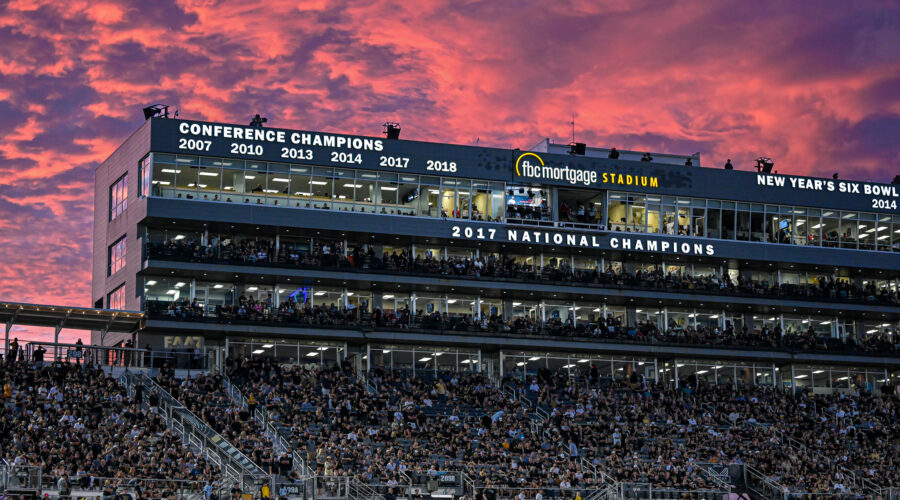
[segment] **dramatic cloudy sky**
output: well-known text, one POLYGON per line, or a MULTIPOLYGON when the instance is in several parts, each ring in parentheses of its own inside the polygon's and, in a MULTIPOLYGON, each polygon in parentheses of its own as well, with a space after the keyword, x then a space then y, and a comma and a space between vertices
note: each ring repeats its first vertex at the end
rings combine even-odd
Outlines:
POLYGON ((743 169, 761 152, 774 157, 779 171, 886 181, 900 172, 900 9, 897 0, 845 1, 510 1, 466 0, 264 1, 166 0, 82 1, 0 0, 0 299, 89 306, 93 168, 142 122, 141 106, 161 101, 178 107, 183 118, 244 122, 259 111, 275 126, 376 135, 386 119, 402 122, 404 138, 526 148, 546 136, 566 143, 573 112, 579 140, 594 145, 689 154, 700 151, 706 164, 720 165, 729 156, 743 169))

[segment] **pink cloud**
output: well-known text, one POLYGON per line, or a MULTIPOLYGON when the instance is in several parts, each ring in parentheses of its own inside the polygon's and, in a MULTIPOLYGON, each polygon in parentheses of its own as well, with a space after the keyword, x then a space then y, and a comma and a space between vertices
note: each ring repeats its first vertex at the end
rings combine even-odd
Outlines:
POLYGON ((455 2, 424 0, 411 6, 393 0, 328 2, 275 0, 261 4, 196 0, 165 1, 53 2, 17 0, 0 13, 0 148, 0 261, 0 298, 89 306, 92 169, 141 123, 141 106, 162 101, 179 107, 183 117, 244 123, 259 111, 274 125, 376 135, 387 118, 404 124, 404 138, 488 145, 527 147, 544 137, 568 142, 572 114, 576 116, 578 138, 590 144, 690 154, 700 149, 706 165, 719 166, 727 157, 745 169, 758 154, 772 155, 780 171, 891 180, 900 157, 900 8, 892 2, 847 3, 657 2, 455 2))

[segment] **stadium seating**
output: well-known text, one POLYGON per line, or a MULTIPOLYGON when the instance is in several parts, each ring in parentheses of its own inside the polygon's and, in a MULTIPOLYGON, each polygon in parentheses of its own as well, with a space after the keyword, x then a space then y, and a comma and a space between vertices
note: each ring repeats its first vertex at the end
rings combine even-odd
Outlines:
POLYGON ((37 365, 7 362, 0 365, 0 385, 3 389, 0 421, 0 457, 9 464, 20 466, 41 466, 45 482, 53 490, 59 478, 66 477, 73 490, 127 488, 145 498, 174 498, 176 488, 188 488, 198 492, 205 483, 218 481, 219 473, 213 466, 184 446, 178 436, 167 428, 160 415, 142 408, 129 398, 124 387, 100 370, 87 365, 59 363, 37 365))

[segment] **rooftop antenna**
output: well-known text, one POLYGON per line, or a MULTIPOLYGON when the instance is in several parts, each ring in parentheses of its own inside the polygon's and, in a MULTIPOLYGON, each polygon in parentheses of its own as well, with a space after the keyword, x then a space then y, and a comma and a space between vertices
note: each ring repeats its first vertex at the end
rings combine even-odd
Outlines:
POLYGON ((573 112, 572 116, 572 120, 570 123, 572 127, 572 143, 575 143, 575 115, 573 112))

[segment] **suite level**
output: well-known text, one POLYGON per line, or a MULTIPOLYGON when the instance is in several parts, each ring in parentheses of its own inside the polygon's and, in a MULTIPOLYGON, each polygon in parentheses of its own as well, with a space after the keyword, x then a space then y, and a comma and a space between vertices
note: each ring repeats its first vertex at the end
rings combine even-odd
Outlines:
MULTIPOLYGON (((140 196, 218 203, 377 214, 388 216, 468 220, 508 224, 566 226, 585 229, 754 242, 765 244, 839 248, 885 252, 900 251, 900 215, 774 204, 761 200, 757 204, 714 198, 715 190, 704 192, 702 198, 645 194, 616 190, 594 190, 427 175, 195 156, 152 153, 140 162, 140 196)), ((115 189, 111 185, 110 198, 111 218, 120 205, 115 203, 115 189)))

